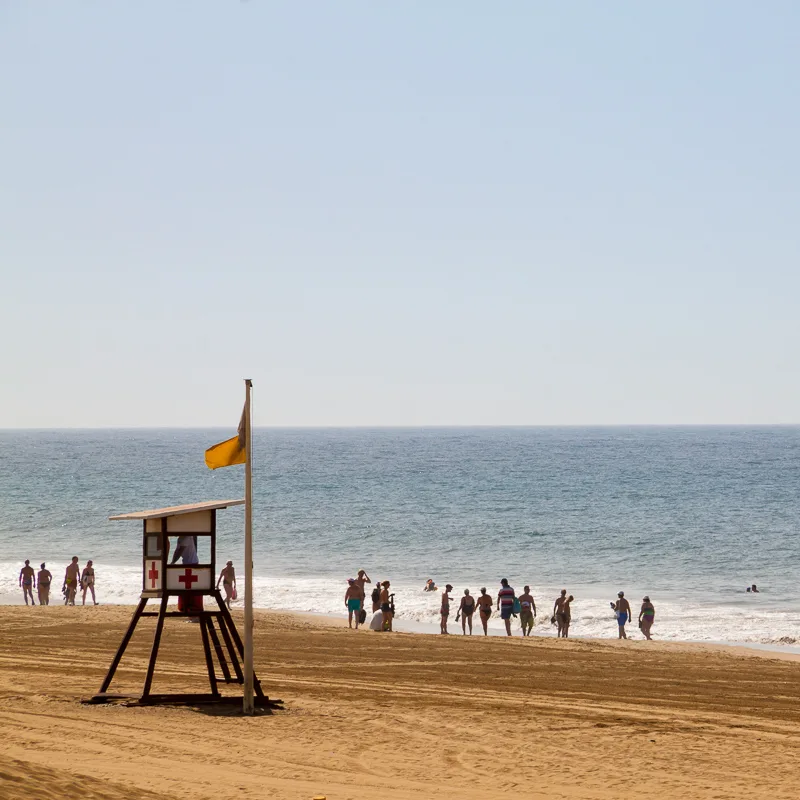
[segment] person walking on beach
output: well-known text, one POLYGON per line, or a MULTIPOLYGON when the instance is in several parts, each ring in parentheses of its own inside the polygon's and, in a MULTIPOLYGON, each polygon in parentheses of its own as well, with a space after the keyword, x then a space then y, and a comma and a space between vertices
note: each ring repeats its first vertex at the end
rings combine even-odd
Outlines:
POLYGON ((82 604, 85 606, 87 590, 91 592, 92 599, 94 605, 97 605, 94 586, 95 582, 95 574, 92 560, 88 560, 86 566, 83 571, 81 576, 82 596, 82 604))
POLYGON ((234 594, 236 591, 236 580, 235 571, 233 566, 233 562, 229 560, 221 571, 215 588, 218 590, 221 581, 225 592, 225 604, 230 609, 234 594))
POLYGON ((441 598, 440 621, 440 634, 448 634, 447 626, 450 610, 450 602, 452 598, 450 597, 449 592, 453 589, 452 585, 447 584, 441 598))
POLYGON ((65 605, 75 605, 75 600, 78 588, 80 573, 79 560, 77 556, 72 558, 70 565, 66 567, 64 582, 62 588, 65 599, 65 605))
POLYGON ((383 614, 383 627, 384 631, 392 632, 393 610, 390 592, 389 594, 390 583, 387 579, 382 582, 382 590, 380 596, 380 609, 383 614))
POLYGON ((653 605, 650 600, 649 596, 644 596, 639 616, 639 626, 643 634, 647 640, 651 640, 650 632, 655 616, 655 610, 653 605))
POLYGON ((466 628, 468 623, 470 636, 473 631, 473 625, 472 618, 476 607, 475 600, 470 594, 468 588, 464 590, 464 595, 461 600, 460 607, 457 615, 456 622, 460 614, 462 626, 462 634, 466 635, 466 628))
POLYGON ((488 635, 488 622, 492 614, 493 602, 491 596, 488 595, 486 587, 482 587, 480 590, 481 594, 477 599, 477 603, 479 610, 480 618, 485 635, 488 635))
POLYGON ((564 624, 563 607, 566 601, 567 593, 567 589, 562 589, 559 597, 557 597, 554 603, 553 617, 557 625, 557 637, 562 638, 564 624))
POLYGON ((536 615, 536 608, 534 599, 530 593, 530 587, 526 585, 524 588, 524 593, 518 598, 520 605, 520 618, 523 636, 529 636, 534 624, 534 619, 536 615))
POLYGON ((37 576, 38 594, 40 605, 49 605, 49 592, 52 579, 52 575, 46 568, 45 562, 40 565, 40 570, 37 576))
POLYGON ((20 572, 19 579, 19 585, 23 590, 25 604, 28 605, 28 599, 30 596, 30 604, 35 605, 32 589, 35 588, 35 571, 30 565, 29 560, 25 560, 24 565, 20 572))
POLYGON ((505 624, 507 635, 511 637, 511 618, 513 614, 515 595, 515 591, 509 584, 508 579, 504 578, 501 581, 501 587, 497 597, 497 607, 505 624))
POLYGON ((611 602, 611 606, 614 610, 617 617, 619 632, 618 639, 627 639, 625 628, 626 623, 630 621, 632 617, 630 604, 624 596, 624 591, 618 592, 618 599, 616 603, 611 602))
POLYGON ((355 629, 358 629, 360 622, 360 612, 362 604, 362 597, 361 599, 362 590, 355 579, 351 578, 348 581, 348 586, 344 598, 345 605, 348 611, 348 627, 353 628, 353 619, 355 616, 355 629))
POLYGON ((568 638, 569 630, 571 622, 571 603, 575 598, 571 595, 570 595, 564 599, 562 606, 562 629, 561 638, 568 638))

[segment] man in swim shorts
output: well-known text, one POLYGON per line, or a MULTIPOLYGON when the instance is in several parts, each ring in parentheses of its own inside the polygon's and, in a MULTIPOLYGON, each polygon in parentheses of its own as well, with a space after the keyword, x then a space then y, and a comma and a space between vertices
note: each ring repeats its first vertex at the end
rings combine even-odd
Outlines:
POLYGON ((515 594, 514 590, 509 584, 508 579, 504 578, 501 581, 501 588, 497 597, 497 607, 505 624, 507 635, 511 637, 511 618, 513 614, 515 594))
POLYGON ((358 571, 355 581, 360 590, 361 608, 364 608, 364 603, 366 596, 366 591, 365 584, 372 583, 369 577, 363 569, 358 571))
POLYGON ((71 562, 66 568, 64 582, 62 589, 65 597, 65 605, 75 605, 75 598, 77 593, 80 575, 79 558, 76 556, 72 558, 71 562))
POLYGON ((493 602, 491 596, 488 595, 486 587, 482 587, 480 590, 481 594, 477 599, 477 604, 479 609, 480 617, 484 632, 485 635, 488 635, 488 622, 492 613, 493 602))
POLYGON ((449 616, 450 607, 449 605, 452 598, 450 597, 449 592, 453 589, 452 585, 447 584, 441 597, 440 620, 440 633, 444 634, 448 634, 447 623, 449 616))
POLYGON ((23 590, 25 604, 28 605, 28 599, 30 596, 30 605, 36 605, 33 595, 32 590, 35 586, 35 571, 30 565, 29 559, 24 561, 24 566, 21 570, 19 577, 19 585, 23 590))
POLYGON ((614 608, 617 618, 619 632, 618 639, 627 639, 625 628, 626 623, 630 621, 632 617, 630 604, 624 596, 624 592, 620 590, 616 604, 611 603, 612 608, 614 608))
POLYGON ((230 610, 234 591, 236 588, 236 580, 235 571, 233 566, 233 562, 229 560, 221 571, 215 588, 218 590, 221 581, 225 592, 225 603, 230 610))
POLYGON ((529 636, 534 624, 534 619, 536 615, 536 609, 535 602, 530 592, 530 586, 524 586, 524 593, 518 598, 520 605, 520 618, 523 636, 529 636))
POLYGON ((563 608, 567 595, 567 589, 562 589, 559 597, 557 597, 554 603, 554 608, 553 615, 557 625, 557 637, 562 637, 564 632, 564 615, 563 608))
POLYGON ((348 587, 346 591, 344 599, 348 612, 348 627, 353 628, 353 619, 355 616, 355 629, 358 629, 360 622, 360 613, 362 602, 361 595, 362 591, 355 579, 351 578, 348 581, 348 587))
POLYGON ((36 579, 38 590, 38 596, 40 605, 49 605, 49 592, 52 579, 52 575, 46 568, 45 562, 40 565, 41 568, 36 579))

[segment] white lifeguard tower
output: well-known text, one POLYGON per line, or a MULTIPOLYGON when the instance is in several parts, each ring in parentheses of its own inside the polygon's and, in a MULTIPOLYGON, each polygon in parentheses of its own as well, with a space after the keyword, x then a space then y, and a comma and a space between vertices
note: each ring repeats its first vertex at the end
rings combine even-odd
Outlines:
MULTIPOLYGON (((219 509, 245 504, 244 499, 206 502, 135 512, 112 516, 109 520, 141 520, 143 524, 143 558, 142 589, 140 601, 99 691, 89 702, 100 703, 123 699, 134 700, 141 704, 225 702, 241 703, 241 697, 223 696, 219 691, 218 682, 244 684, 244 674, 239 658, 244 658, 244 647, 229 610, 214 582, 216 574, 216 514, 219 509), (169 617, 198 619, 210 684, 210 694, 152 694, 151 689, 164 622, 169 617), (141 696, 108 694, 111 682, 141 617, 158 617, 143 689, 141 696), (198 543, 204 539, 208 540, 209 548, 202 548, 202 552, 210 552, 210 559, 201 564, 198 557, 198 543), (149 600, 160 600, 158 611, 145 611, 149 600), (178 610, 168 610, 169 599, 174 595, 178 600, 178 610), (203 597, 211 597, 214 601, 212 609, 203 608, 203 597), (212 647, 223 676, 217 677, 212 647)), ((255 706, 272 707, 280 702, 267 699, 254 673, 255 706)))

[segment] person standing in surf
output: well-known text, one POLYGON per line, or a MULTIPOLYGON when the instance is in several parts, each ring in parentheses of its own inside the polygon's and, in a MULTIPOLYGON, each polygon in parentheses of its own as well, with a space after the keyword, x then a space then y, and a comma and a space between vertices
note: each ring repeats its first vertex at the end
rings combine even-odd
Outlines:
POLYGON ((79 560, 77 556, 72 558, 71 562, 66 568, 64 582, 62 588, 65 599, 65 605, 75 605, 75 600, 77 593, 80 574, 79 560))
POLYGON ((449 592, 453 589, 452 585, 447 584, 441 597, 440 620, 440 634, 448 634, 447 626, 450 610, 450 602, 452 598, 450 597, 449 592))
POLYGON ((391 596, 389 592, 390 583, 387 579, 382 582, 382 590, 380 596, 380 609, 383 613, 383 631, 392 632, 392 624, 394 615, 392 605, 391 596))
POLYGON ((469 589, 464 589, 464 595, 461 600, 459 611, 456 620, 457 621, 460 614, 462 626, 462 634, 466 634, 467 623, 469 626, 469 632, 472 636, 473 628, 472 618, 476 607, 475 600, 469 593, 469 589))
POLYGON ((620 590, 616 604, 612 602, 611 606, 614 610, 617 618, 618 628, 618 639, 627 639, 625 628, 626 623, 630 621, 632 617, 630 604, 624 596, 624 592, 620 590))
POLYGON ((557 597, 554 603, 553 617, 557 625, 557 637, 560 638, 563 636, 564 624, 564 617, 563 606, 566 601, 567 593, 567 589, 562 589, 559 597, 557 597))
POLYGON ((488 622, 492 614, 493 606, 492 596, 488 595, 486 587, 482 587, 480 590, 481 594, 477 599, 477 603, 479 610, 481 623, 484 631, 484 635, 488 635, 488 622))
POLYGON ((497 597, 497 607, 501 614, 501 617, 504 621, 507 635, 511 637, 511 619, 514 609, 515 591, 509 584, 508 579, 504 578, 501 581, 501 588, 497 597))
POLYGON ((571 595, 570 595, 564 599, 562 606, 562 629, 561 638, 568 638, 571 621, 571 603, 575 598, 571 595))
POLYGON ((29 560, 25 560, 24 565, 20 572, 19 579, 19 585, 23 590, 25 604, 28 605, 28 599, 30 596, 30 604, 35 605, 32 589, 36 588, 35 583, 35 571, 30 565, 29 560))
POLYGON ((52 575, 46 568, 45 562, 40 565, 40 570, 37 576, 38 594, 40 605, 49 605, 49 592, 52 579, 52 575))
POLYGON ((534 599, 530 593, 530 586, 524 586, 524 593, 518 598, 520 605, 520 618, 523 636, 530 636, 534 624, 536 613, 536 608, 534 599))
POLYGON ((82 596, 82 604, 85 605, 87 591, 91 591, 92 600, 94 605, 97 605, 94 586, 95 584, 95 574, 92 560, 88 560, 86 566, 83 571, 81 576, 82 596))
POLYGON ((371 593, 372 609, 373 614, 380 610, 381 600, 380 601, 381 591, 381 586, 380 582, 376 582, 376 584, 371 593))
POLYGON ((655 613, 654 607, 650 600, 649 596, 644 596, 639 616, 639 626, 643 634, 647 640, 651 640, 650 631, 654 621, 655 613))
POLYGON ((355 616, 355 629, 358 629, 360 622, 360 612, 362 605, 362 590, 354 578, 348 579, 348 586, 344 598, 345 605, 348 611, 348 627, 353 628, 353 619, 355 616))
POLYGON ((366 590, 365 585, 372 582, 364 569, 360 569, 357 574, 355 581, 356 585, 360 588, 361 610, 365 607, 366 590))
POLYGON ((236 577, 233 562, 229 560, 221 571, 216 584, 216 589, 218 589, 221 581, 225 592, 225 604, 230 609, 234 594, 236 590, 236 577))

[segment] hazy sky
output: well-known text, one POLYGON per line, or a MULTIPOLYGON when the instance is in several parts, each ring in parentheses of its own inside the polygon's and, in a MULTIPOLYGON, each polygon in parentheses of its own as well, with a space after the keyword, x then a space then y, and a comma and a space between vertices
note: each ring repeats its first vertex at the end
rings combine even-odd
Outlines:
POLYGON ((796 2, 501 2, 279 2, 224 0, 38 3, 0 0, 0 368, 0 427, 237 425, 245 376, 254 378, 256 425, 287 425, 800 422, 800 166, 800 5, 796 2))

